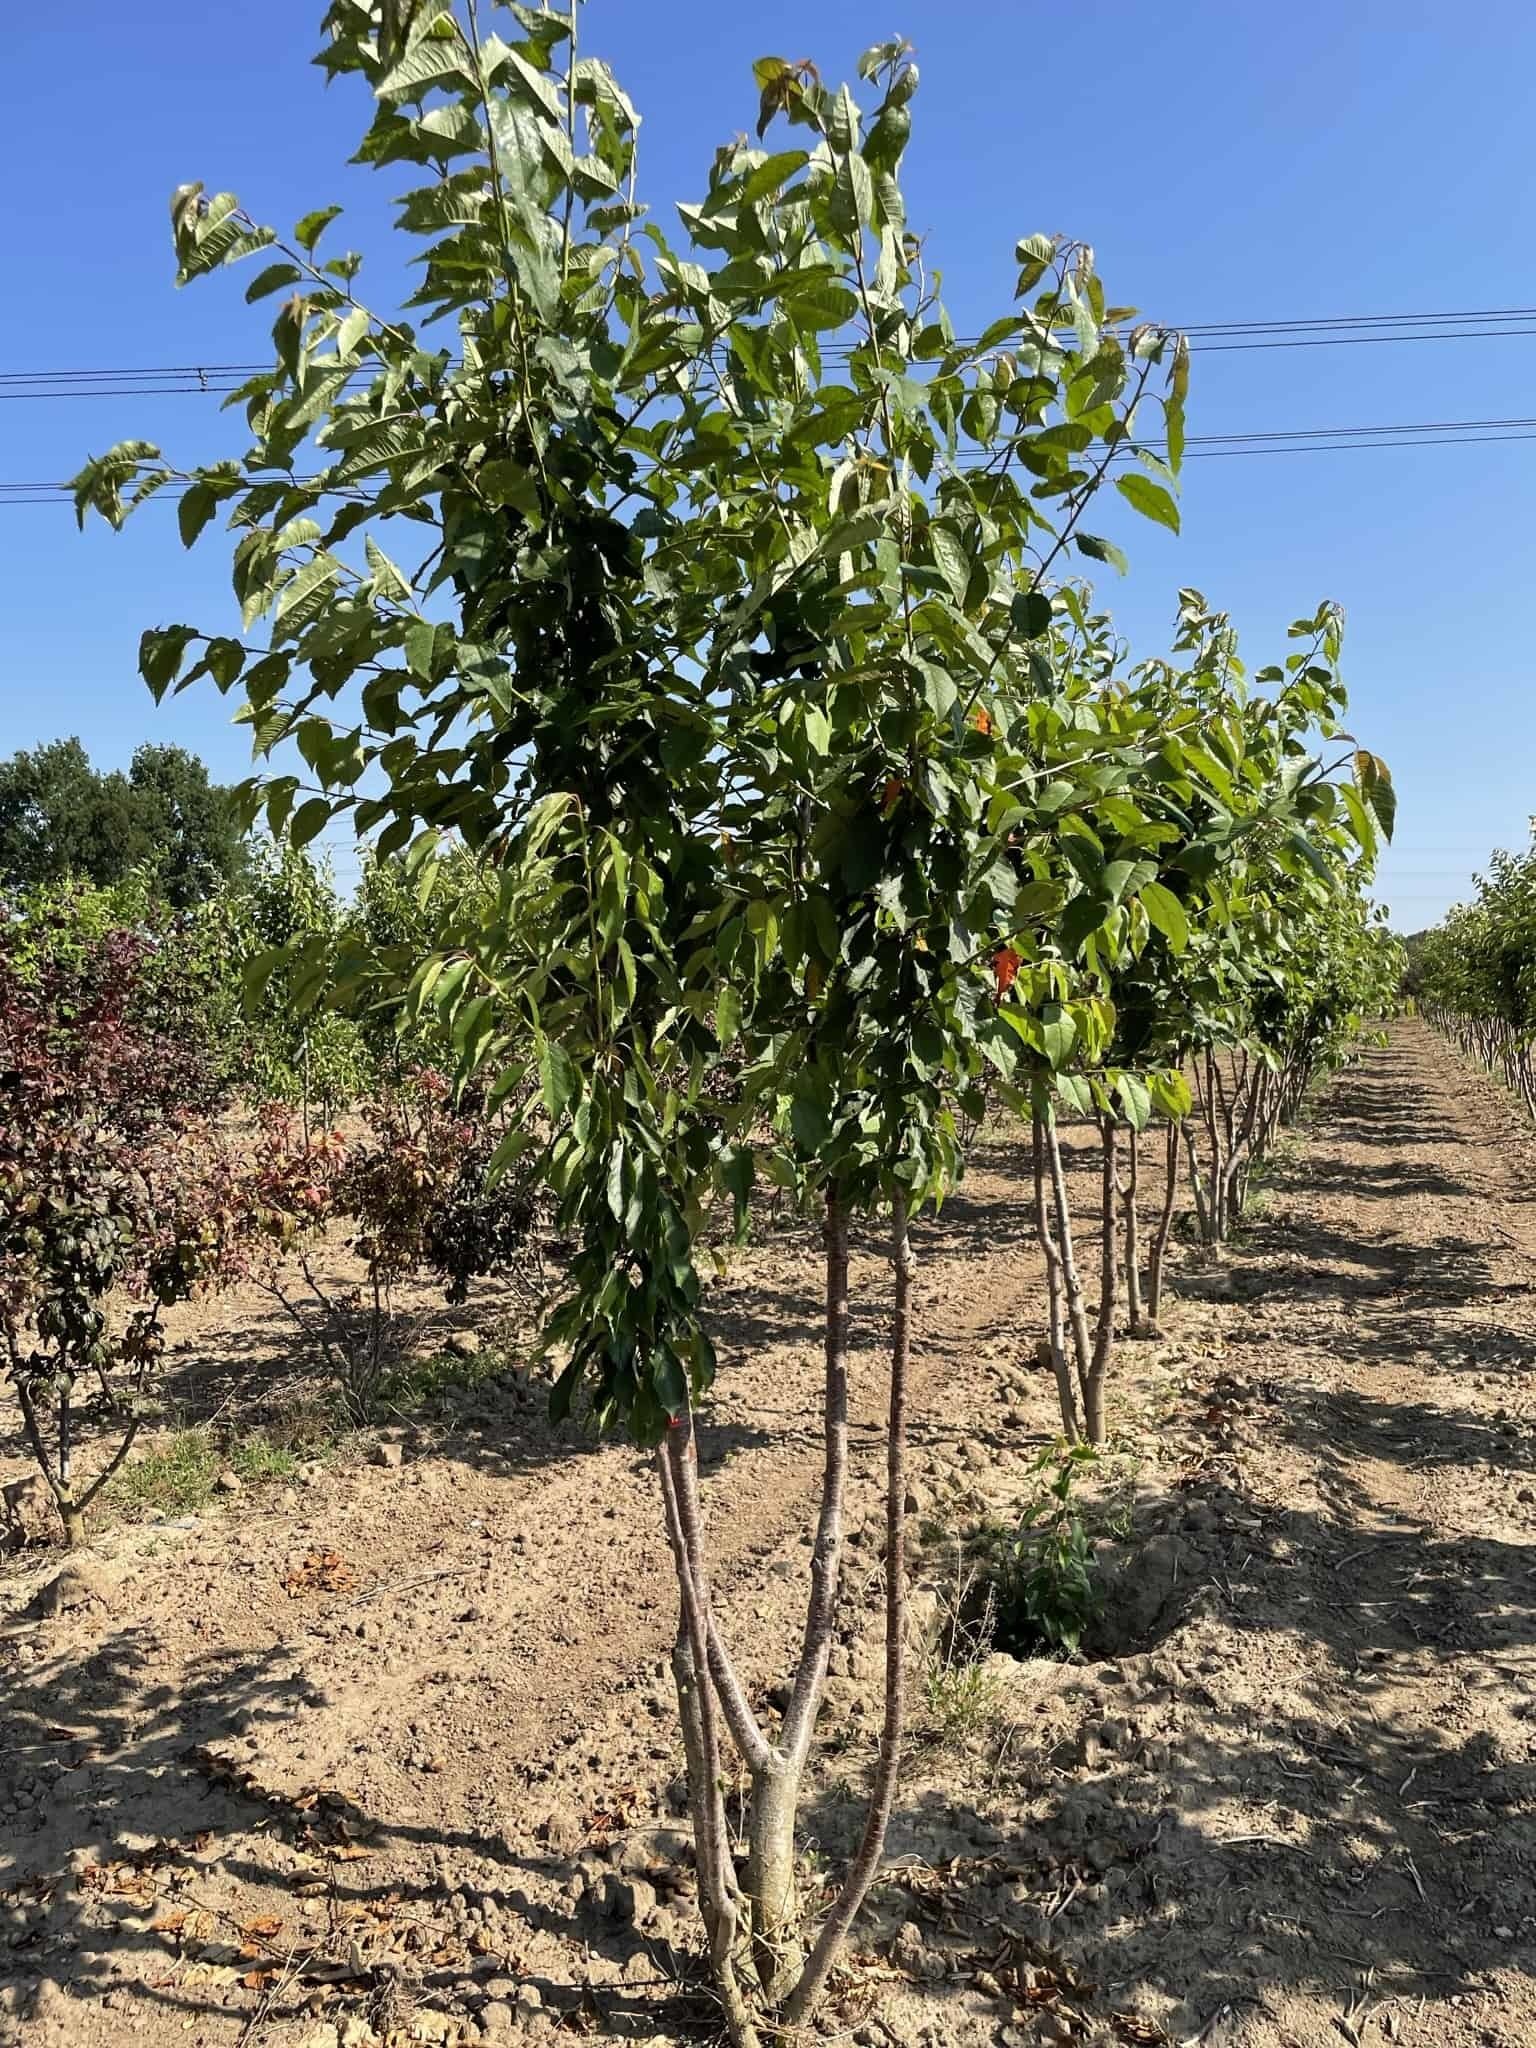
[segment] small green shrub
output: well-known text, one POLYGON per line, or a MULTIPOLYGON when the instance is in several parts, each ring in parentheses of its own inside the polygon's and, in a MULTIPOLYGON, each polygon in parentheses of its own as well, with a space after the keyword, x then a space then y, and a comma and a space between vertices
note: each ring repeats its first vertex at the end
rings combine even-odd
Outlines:
POLYGON ((250 1437, 238 1440, 229 1447, 228 1464, 244 1483, 257 1483, 290 1480, 297 1475, 299 1460, 292 1446, 272 1439, 264 1432, 258 1432, 250 1437))
POLYGON ((1012 1653, 1036 1652, 1043 1647, 1058 1655, 1074 1655, 1103 1604, 1092 1546, 1071 1490, 1080 1471, 1098 1459, 1090 1445, 1050 1446, 1035 1463, 1037 1475, 1056 1468, 1037 1498, 1026 1506, 1015 1528, 1000 1534, 993 1544, 992 1591, 996 1609, 995 1639, 999 1647, 1012 1653))

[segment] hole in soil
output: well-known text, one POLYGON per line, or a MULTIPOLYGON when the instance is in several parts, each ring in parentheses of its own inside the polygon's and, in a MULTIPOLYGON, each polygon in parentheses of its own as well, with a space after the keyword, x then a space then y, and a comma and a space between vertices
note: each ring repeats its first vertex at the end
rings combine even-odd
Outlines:
POLYGON ((1020 1659, 1086 1657, 1095 1661, 1139 1654, 1155 1647, 1178 1626, 1208 1575, 1203 1557, 1175 1535, 1158 1535, 1142 1541, 1092 1540, 1079 1530, 1064 1533, 998 1528, 983 1538, 938 1637, 945 1661, 955 1663, 996 1650, 1020 1659))

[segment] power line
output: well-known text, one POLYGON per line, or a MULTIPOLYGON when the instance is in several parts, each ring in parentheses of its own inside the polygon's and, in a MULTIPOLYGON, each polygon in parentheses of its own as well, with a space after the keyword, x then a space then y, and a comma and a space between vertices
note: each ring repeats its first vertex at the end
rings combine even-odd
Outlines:
MULTIPOLYGON (((1415 422, 1242 432, 1188 437, 1184 460, 1319 453, 1352 454, 1397 448, 1466 447, 1536 441, 1536 416, 1521 418, 1436 422, 1415 422)), ((71 503, 73 487, 67 482, 0 482, 0 507, 71 503)), ((175 480, 163 486, 148 502, 177 501, 191 485, 175 480)), ((1113 458, 1121 463, 1133 459, 1137 447, 1151 452, 1166 447, 1165 442, 1151 439, 1130 444, 1113 458)), ((998 454, 977 451, 961 460, 959 467, 974 470, 998 461, 998 454)), ((302 476, 286 480, 303 489, 323 485, 320 476, 302 476)), ((323 492, 328 496, 356 495, 349 486, 323 492)), ((246 482, 278 481, 251 475, 246 482)))
MULTIPOLYGON (((1536 336, 1536 306, 1403 314, 1377 314, 1178 324, 1168 322, 1169 331, 1180 332, 1201 352, 1374 344, 1387 342, 1460 340, 1536 336)), ((269 371, 271 363, 251 362, 103 368, 69 368, 0 372, 0 400, 168 395, 228 396, 249 378, 269 371)), ((823 356, 847 356, 855 345, 829 342, 821 347, 823 356)), ((975 337, 957 339, 956 347, 974 346, 975 337)), ((371 366, 362 366, 358 377, 377 374, 371 366)))

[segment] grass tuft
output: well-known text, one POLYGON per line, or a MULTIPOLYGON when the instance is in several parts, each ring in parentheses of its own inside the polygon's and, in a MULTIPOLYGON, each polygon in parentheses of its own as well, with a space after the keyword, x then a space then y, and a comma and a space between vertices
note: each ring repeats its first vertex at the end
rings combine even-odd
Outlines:
POLYGON ((221 1444, 210 1429, 203 1427, 181 1430, 130 1460, 109 1487, 111 1500, 125 1513, 177 1515, 202 1511, 214 1500, 218 1475, 230 1469, 244 1486, 291 1480, 298 1472, 299 1458, 294 1447, 260 1431, 221 1444))

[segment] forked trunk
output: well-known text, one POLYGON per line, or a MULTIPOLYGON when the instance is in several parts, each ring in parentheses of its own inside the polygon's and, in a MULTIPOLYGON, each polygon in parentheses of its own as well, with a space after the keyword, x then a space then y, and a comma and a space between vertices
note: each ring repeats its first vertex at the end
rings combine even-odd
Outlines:
POLYGON ((115 1452, 103 1470, 82 1489, 76 1487, 74 1473, 72 1375, 61 1369, 54 1416, 55 1452, 50 1454, 42 1419, 26 1379, 16 1381, 23 1431, 58 1513, 66 1548, 84 1548, 88 1542, 86 1515, 93 1502, 126 1460, 141 1427, 141 1417, 130 1417, 115 1452))
POLYGON ((691 1417, 686 1414, 670 1427, 657 1453, 669 1535, 680 1589, 679 1638, 673 1660, 688 1767, 689 1800, 695 1835, 700 1901, 712 1967, 733 2048, 759 2048, 759 2040, 737 1977, 736 1953, 739 1919, 736 1882, 724 1804, 716 1693, 709 1674, 711 1620, 698 1517, 696 1452, 691 1417))
POLYGON ((668 1431, 657 1456, 668 1530, 680 1591, 679 1635, 673 1658, 688 1765, 690 1808, 696 1835, 701 1911, 729 2038, 736 2048, 763 2048, 809 2015, 879 1865, 895 1793, 904 1711, 902 1664, 905 1617, 905 1401, 909 1367, 912 1265, 904 1197, 895 1203, 892 1252, 896 1281, 891 1363, 886 1509, 886 1695, 883 1731, 863 1840, 808 1959, 802 1947, 795 1879, 795 1825, 801 1789, 834 1635, 841 1565, 848 1426, 847 1218, 839 1190, 827 1197, 825 1463, 804 1638, 777 1746, 768 1740, 752 1711, 713 1617, 704 1562, 692 1416, 686 1411, 668 1431), (743 1879, 738 1883, 723 1798, 720 1723, 725 1720, 752 1783, 743 1879))
POLYGON ((785 1996, 803 1966, 798 1895, 795 1882, 795 1828, 801 1784, 823 1692, 834 1634, 840 1581, 847 1468, 849 1311, 848 1296, 848 1217, 839 1188, 827 1190, 824 1221, 825 1299, 824 1455, 821 1502, 811 1564, 811 1587, 800 1659, 776 1750, 764 1745, 755 1756, 744 1746, 753 1781, 746 1886, 752 1925, 754 1963, 766 1998, 774 2005, 785 1996))

